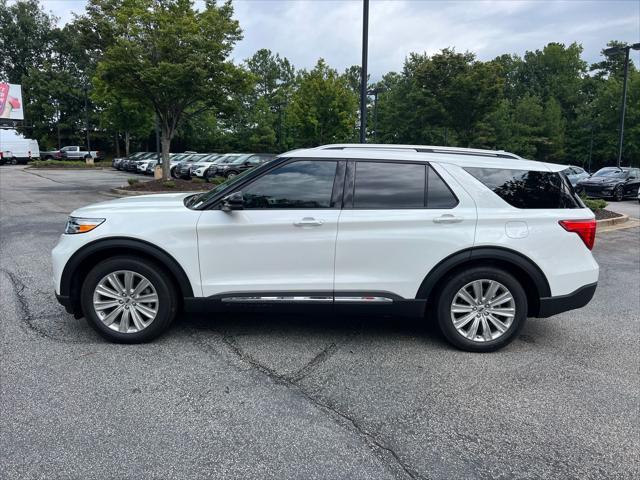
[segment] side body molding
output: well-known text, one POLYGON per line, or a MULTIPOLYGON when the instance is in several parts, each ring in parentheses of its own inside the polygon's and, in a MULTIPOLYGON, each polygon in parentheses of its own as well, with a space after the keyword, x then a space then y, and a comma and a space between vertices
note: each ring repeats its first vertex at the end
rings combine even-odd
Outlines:
POLYGON ((167 269, 175 277, 183 297, 193 297, 193 288, 185 272, 178 262, 168 253, 147 241, 122 237, 115 237, 106 239, 97 240, 82 247, 69 259, 62 273, 60 285, 60 296, 71 296, 74 278, 85 260, 93 256, 109 253, 108 257, 120 251, 124 253, 132 251, 151 258, 167 269))
POLYGON ((456 253, 444 259, 431 270, 420 286, 416 295, 416 299, 428 299, 432 291, 448 272, 467 262, 472 262, 478 260, 486 260, 504 262, 512 265, 518 268, 528 275, 533 282, 537 289, 538 297, 551 297, 550 287, 546 277, 539 267, 529 258, 515 251, 506 248, 496 247, 474 247, 456 253))

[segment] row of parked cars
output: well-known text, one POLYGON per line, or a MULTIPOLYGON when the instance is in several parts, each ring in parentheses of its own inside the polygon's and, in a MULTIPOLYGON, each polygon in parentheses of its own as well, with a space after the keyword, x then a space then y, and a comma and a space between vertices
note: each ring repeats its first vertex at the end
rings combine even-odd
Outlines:
POLYGON ((567 178, 578 194, 582 194, 588 197, 595 198, 609 198, 617 201, 621 201, 625 198, 632 197, 637 197, 640 201, 640 169, 629 167, 604 167, 592 174, 580 167, 574 166, 569 166, 562 172, 567 178))
MULTIPOLYGON (((275 158, 275 154, 237 153, 229 153, 225 154, 215 153, 204 153, 187 152, 183 153, 170 155, 170 169, 172 177, 184 179, 195 177, 207 180, 216 176, 231 178, 246 170, 262 164, 275 158)), ((114 159, 112 163, 113 167, 119 170, 144 174, 152 175, 156 166, 160 163, 156 152, 137 152, 127 157, 114 159)))

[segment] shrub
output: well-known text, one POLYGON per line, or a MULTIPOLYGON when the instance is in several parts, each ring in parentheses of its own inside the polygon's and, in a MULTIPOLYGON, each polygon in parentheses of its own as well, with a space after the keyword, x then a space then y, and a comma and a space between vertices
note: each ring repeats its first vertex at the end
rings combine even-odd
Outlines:
POLYGON ((168 180, 170 181, 165 181, 163 182, 163 186, 167 188, 174 188, 176 187, 176 183, 173 181, 172 181, 168 180))
POLYGON ((218 176, 213 178, 209 180, 216 185, 218 185, 226 181, 226 180, 224 177, 218 176))
POLYGON ((191 179, 192 183, 203 183, 205 182, 204 179, 196 177, 195 177, 191 179))
POLYGON ((604 199, 590 199, 585 195, 581 193, 581 198, 586 207, 590 208, 594 212, 604 209, 608 204, 604 199))
POLYGON ((128 178, 128 180, 127 180, 129 185, 132 186, 139 183, 139 180, 136 178, 128 178))
POLYGON ((94 164, 88 164, 83 160, 76 161, 72 160, 33 160, 28 164, 35 168, 90 168, 111 166, 111 162, 94 162, 94 164))

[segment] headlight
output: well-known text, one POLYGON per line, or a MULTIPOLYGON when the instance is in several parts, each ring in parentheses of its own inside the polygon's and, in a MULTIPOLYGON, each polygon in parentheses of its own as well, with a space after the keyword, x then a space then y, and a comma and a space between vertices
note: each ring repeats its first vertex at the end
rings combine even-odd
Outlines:
POLYGON ((106 220, 103 218, 87 218, 69 217, 66 225, 64 233, 67 234, 73 234, 86 233, 94 229, 104 222, 106 220))

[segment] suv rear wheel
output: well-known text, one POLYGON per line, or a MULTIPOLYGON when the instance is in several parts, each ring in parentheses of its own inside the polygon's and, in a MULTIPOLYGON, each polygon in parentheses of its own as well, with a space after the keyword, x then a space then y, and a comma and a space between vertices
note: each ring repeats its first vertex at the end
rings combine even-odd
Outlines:
POLYGON ((82 308, 89 323, 104 337, 117 343, 139 343, 154 339, 166 330, 176 315, 178 302, 172 282, 165 272, 153 263, 148 261, 126 256, 120 256, 103 261, 94 267, 85 278, 81 293, 82 308))
POLYGON ((520 283, 509 272, 493 267, 476 267, 453 275, 446 282, 440 293, 437 304, 437 317, 440 328, 445 337, 455 346, 464 350, 478 352, 493 351, 506 345, 514 339, 526 320, 527 308, 526 295, 520 283))

